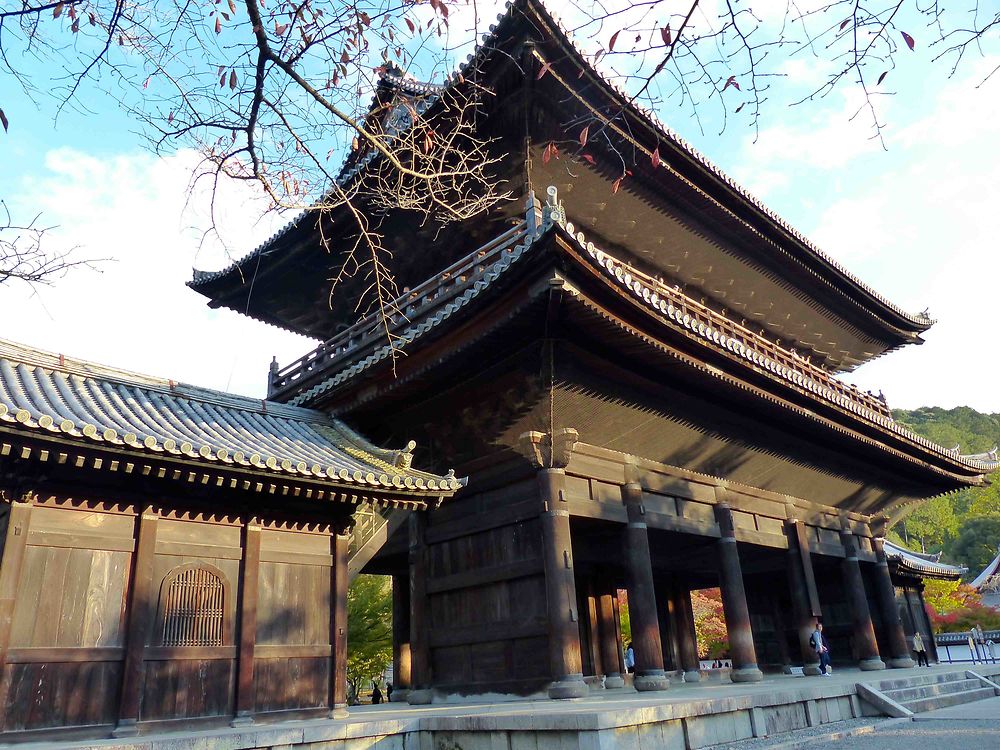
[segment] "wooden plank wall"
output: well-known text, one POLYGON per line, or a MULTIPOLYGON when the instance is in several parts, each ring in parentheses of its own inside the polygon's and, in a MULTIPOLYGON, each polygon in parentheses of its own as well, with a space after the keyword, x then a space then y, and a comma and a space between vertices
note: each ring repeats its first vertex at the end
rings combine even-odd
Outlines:
POLYGON ((426 536, 429 560, 427 581, 432 683, 439 689, 457 688, 469 692, 494 691, 523 694, 541 689, 549 679, 546 601, 539 519, 540 503, 536 479, 532 478, 493 488, 446 505, 430 515, 426 536))

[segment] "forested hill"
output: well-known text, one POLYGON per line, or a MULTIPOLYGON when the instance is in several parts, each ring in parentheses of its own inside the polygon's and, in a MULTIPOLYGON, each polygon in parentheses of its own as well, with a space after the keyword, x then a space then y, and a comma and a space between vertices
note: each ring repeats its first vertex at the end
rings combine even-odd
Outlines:
MULTIPOLYGON (((967 490, 930 500, 921 505, 890 531, 911 548, 932 552, 943 551, 943 561, 968 566, 968 579, 977 575, 996 553, 1000 540, 1000 472, 993 474, 991 486, 967 490)), ((1000 444, 1000 414, 985 414, 968 407, 945 409, 937 407, 923 407, 913 410, 893 410, 894 418, 917 433, 947 448, 959 445, 963 454, 982 453, 1000 444)))
POLYGON ((1000 414, 985 414, 968 407, 959 407, 947 410, 939 407, 922 407, 914 410, 893 410, 893 415, 897 421, 907 426, 915 432, 947 448, 959 445, 963 454, 985 452, 1000 444, 1000 414))

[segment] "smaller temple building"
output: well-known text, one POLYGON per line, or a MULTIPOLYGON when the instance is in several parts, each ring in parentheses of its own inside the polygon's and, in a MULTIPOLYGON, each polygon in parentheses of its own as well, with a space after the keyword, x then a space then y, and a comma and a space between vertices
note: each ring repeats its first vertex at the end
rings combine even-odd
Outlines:
POLYGON ((0 739, 44 739, 56 728, 74 728, 86 734, 132 735, 144 727, 250 722, 259 715, 286 717, 340 715, 345 710, 348 560, 353 515, 358 507, 422 509, 438 504, 462 486, 457 479, 410 469, 410 452, 382 450, 322 412, 226 394, 116 370, 0 341, 0 700, 0 739))
POLYGON ((983 604, 1000 610, 1000 547, 998 553, 985 567, 976 578, 971 581, 970 585, 981 595, 983 604))

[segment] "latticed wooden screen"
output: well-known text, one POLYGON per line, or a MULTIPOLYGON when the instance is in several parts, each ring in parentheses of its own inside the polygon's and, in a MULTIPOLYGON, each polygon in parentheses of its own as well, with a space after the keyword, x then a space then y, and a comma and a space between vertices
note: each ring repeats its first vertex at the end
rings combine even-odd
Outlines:
POLYGON ((201 568, 187 568, 176 573, 164 588, 162 595, 164 599, 161 605, 162 619, 162 646, 223 646, 224 627, 225 588, 223 580, 211 571, 201 568))

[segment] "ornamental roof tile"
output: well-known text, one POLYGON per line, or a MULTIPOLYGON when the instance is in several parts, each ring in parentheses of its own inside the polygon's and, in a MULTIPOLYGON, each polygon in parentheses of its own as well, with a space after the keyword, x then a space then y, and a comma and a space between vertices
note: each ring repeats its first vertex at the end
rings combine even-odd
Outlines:
POLYGON ((0 339, 0 429, 41 434, 94 446, 113 446, 138 453, 156 454, 220 466, 248 467, 264 475, 276 475, 335 485, 390 488, 409 494, 452 494, 465 483, 450 474, 442 476, 409 468, 413 443, 398 451, 380 449, 339 421, 319 411, 243 397, 71 359, 0 339))

